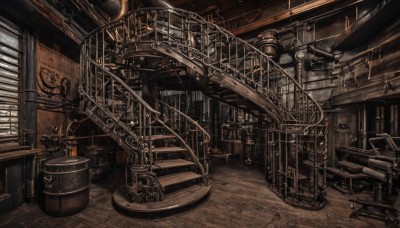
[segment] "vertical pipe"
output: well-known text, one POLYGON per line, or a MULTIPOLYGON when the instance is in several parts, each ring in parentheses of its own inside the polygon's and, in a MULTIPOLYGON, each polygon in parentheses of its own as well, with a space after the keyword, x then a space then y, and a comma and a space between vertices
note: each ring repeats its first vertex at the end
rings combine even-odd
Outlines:
POLYGON ((384 132, 384 107, 379 106, 377 107, 376 108, 375 125, 375 134, 382 133, 384 132))
POLYGON ((24 159, 25 163, 25 174, 26 172, 25 179, 25 198, 30 202, 34 201, 36 198, 36 189, 37 169, 37 157, 35 156, 31 156, 24 159))
POLYGON ((390 108, 390 135, 395 136, 399 136, 399 130, 398 132, 399 122, 399 117, 398 113, 399 107, 398 105, 391 105, 390 108))
POLYGON ((24 31, 23 35, 24 43, 24 54, 25 52, 24 61, 24 73, 23 77, 24 89, 24 104, 23 109, 24 125, 24 129, 28 129, 31 134, 28 138, 28 144, 32 147, 36 147, 37 143, 37 107, 36 100, 37 96, 36 79, 36 38, 34 33, 30 31, 24 31))
POLYGON ((367 147, 367 113, 366 104, 364 104, 363 107, 363 140, 362 145, 363 143, 362 147, 365 151, 367 147))

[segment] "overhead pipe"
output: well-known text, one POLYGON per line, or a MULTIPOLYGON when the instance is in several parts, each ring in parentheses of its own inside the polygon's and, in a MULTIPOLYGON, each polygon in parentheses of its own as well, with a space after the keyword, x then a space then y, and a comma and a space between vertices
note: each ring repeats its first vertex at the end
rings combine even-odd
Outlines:
POLYGON ((309 46, 308 44, 307 49, 312 52, 316 55, 318 55, 326 58, 330 60, 335 60, 335 56, 331 53, 328 52, 324 50, 319 49, 314 46, 310 45, 309 46))
POLYGON ((129 9, 129 0, 96 0, 96 2, 102 10, 106 13, 111 16, 114 16, 112 20, 112 21, 116 21, 121 19, 128 13, 129 9))
POLYGON ((119 13, 115 16, 113 20, 116 21, 120 20, 121 19, 128 13, 129 9, 129 1, 127 0, 119 0, 120 5, 120 9, 119 13))

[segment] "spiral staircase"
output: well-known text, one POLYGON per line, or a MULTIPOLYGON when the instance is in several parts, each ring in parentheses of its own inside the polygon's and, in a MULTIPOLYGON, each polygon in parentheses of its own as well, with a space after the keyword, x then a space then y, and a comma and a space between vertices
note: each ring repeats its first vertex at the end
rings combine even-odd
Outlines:
POLYGON ((261 119, 266 125, 264 160, 267 186, 287 203, 310 209, 319 209, 325 205, 326 128, 323 123, 324 117, 321 107, 302 88, 297 81, 266 55, 256 48, 225 30, 205 20, 194 13, 178 9, 144 8, 132 12, 120 20, 112 22, 90 33, 82 43, 80 91, 84 111, 89 118, 113 138, 129 154, 126 170, 126 184, 114 193, 113 199, 118 206, 129 211, 140 212, 155 212, 168 210, 188 205, 201 199, 209 193, 211 186, 208 174, 207 151, 210 138, 206 131, 194 120, 180 110, 157 100, 153 90, 182 90, 186 88, 201 91, 205 94, 239 108, 261 119), (165 114, 171 112, 181 116, 182 126, 178 129, 165 114))

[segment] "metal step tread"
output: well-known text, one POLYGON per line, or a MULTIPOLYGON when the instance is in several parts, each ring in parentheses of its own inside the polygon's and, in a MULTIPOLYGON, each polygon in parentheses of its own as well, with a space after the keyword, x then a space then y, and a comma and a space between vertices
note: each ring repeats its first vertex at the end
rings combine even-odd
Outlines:
POLYGON ((162 176, 158 177, 159 182, 163 188, 169 186, 181 183, 199 178, 202 176, 198 174, 193 172, 183 172, 181 173, 177 173, 169 175, 162 176))
POLYGON ((153 135, 151 136, 146 136, 143 138, 147 141, 149 141, 151 139, 153 141, 157 140, 172 139, 177 137, 173 135, 153 135))
POLYGON ((173 159, 171 160, 162 160, 154 161, 156 162, 152 165, 152 169, 155 170, 160 169, 164 169, 178 167, 188 166, 196 164, 194 162, 182 159, 173 159))
POLYGON ((152 152, 155 153, 162 153, 179 152, 183 152, 188 151, 184 148, 174 146, 170 147, 157 147, 152 149, 152 152))

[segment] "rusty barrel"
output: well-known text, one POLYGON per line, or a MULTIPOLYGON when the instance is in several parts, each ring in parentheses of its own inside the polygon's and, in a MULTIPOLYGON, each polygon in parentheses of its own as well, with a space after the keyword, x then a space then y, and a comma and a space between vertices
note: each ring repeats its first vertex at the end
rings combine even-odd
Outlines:
POLYGON ((48 214, 56 216, 66 216, 81 211, 88 205, 89 199, 89 159, 82 157, 64 157, 50 160, 46 162, 43 176, 44 186, 43 192, 44 194, 44 209, 48 214))

